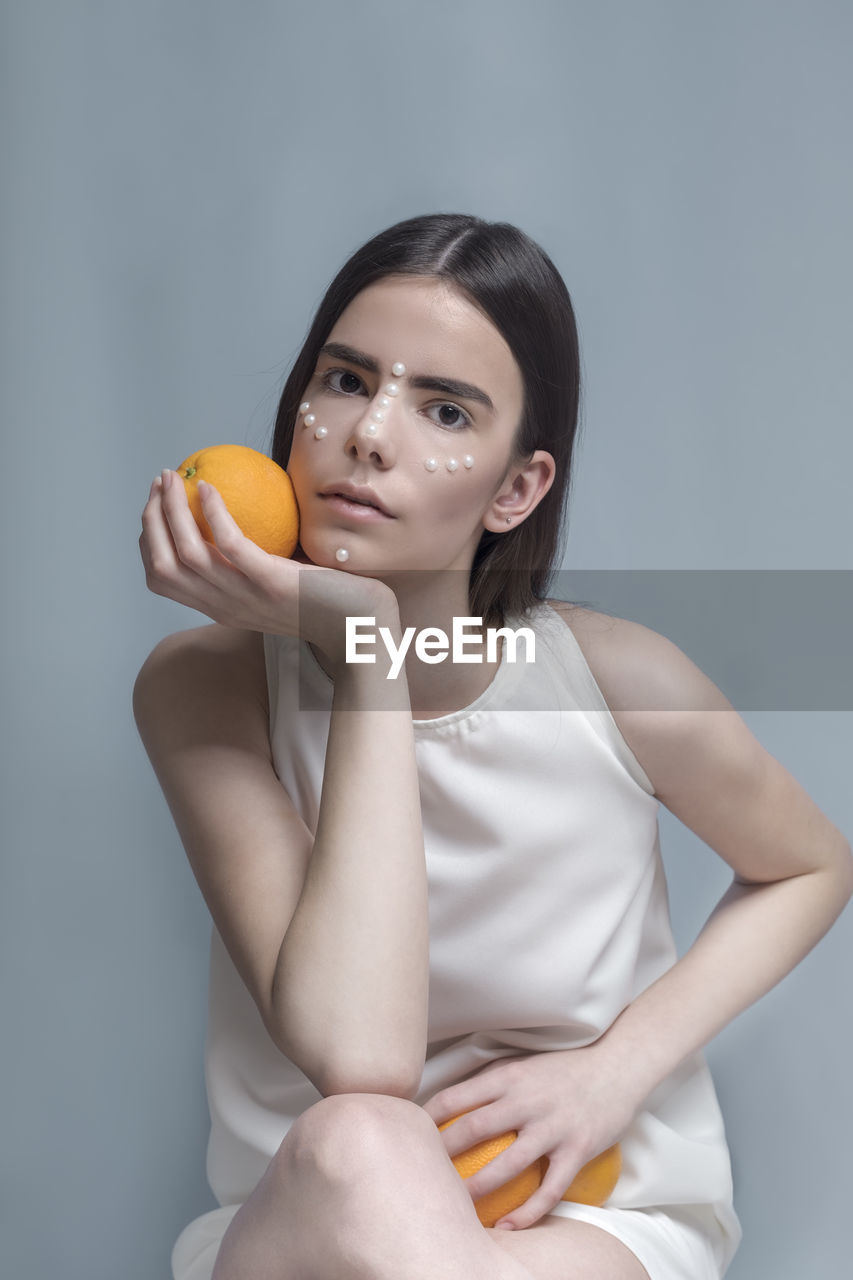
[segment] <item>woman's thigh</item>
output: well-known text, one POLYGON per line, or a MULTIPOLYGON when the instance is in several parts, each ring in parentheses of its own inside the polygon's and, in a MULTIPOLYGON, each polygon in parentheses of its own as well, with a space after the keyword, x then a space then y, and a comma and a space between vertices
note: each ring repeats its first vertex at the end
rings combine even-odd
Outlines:
POLYGON ((596 1280, 600 1277, 617 1277, 624 1280, 719 1280, 720 1270, 711 1244, 691 1214, 650 1209, 621 1210, 565 1204, 533 1227, 517 1232, 493 1231, 502 1247, 530 1270, 537 1280, 596 1280))
POLYGON ((535 1280, 654 1280, 631 1249, 612 1234, 594 1225, 553 1216, 549 1216, 533 1226, 519 1231, 490 1230, 489 1234, 502 1249, 524 1267, 535 1280))

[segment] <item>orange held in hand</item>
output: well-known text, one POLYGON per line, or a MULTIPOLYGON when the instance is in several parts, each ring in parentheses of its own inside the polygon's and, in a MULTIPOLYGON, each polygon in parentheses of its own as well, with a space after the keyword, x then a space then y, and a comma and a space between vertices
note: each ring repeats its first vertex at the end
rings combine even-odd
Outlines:
POLYGON ((176 470, 183 479, 191 511, 204 538, 211 543, 215 541, 202 511, 198 482, 204 480, 214 486, 221 495, 229 512, 244 535, 270 554, 291 557, 298 543, 299 514, 292 483, 286 471, 266 455, 246 446, 225 444, 204 448, 189 456, 176 470))
MULTIPOLYGON (((480 1221, 485 1227, 492 1227, 501 1218, 524 1203, 538 1188, 547 1170, 549 1161, 543 1156, 499 1187, 476 1200, 474 1206, 480 1221)), ((584 1165, 562 1197, 563 1200, 598 1206, 603 1204, 614 1191, 621 1169, 621 1153, 619 1144, 615 1144, 584 1165)), ((517 1132, 512 1130, 493 1138, 484 1140, 452 1158, 453 1163, 463 1179, 471 1177, 517 1139, 517 1132)), ((458 1115, 438 1126, 441 1132, 455 1122, 458 1115)))

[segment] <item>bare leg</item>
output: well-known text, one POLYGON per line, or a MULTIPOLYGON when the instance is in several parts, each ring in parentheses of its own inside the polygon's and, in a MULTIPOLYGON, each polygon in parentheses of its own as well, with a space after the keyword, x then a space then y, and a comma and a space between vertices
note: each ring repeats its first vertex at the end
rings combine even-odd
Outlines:
POLYGON ((448 1157, 435 1124, 419 1106, 401 1099, 371 1093, 327 1097, 304 1113, 292 1127, 257 1187, 235 1216, 224 1237, 211 1280, 438 1280, 594 1280, 648 1280, 645 1271, 626 1247, 588 1224, 550 1218, 523 1232, 507 1233, 482 1229, 468 1193, 448 1157), (594 1269, 584 1267, 585 1256, 594 1269))

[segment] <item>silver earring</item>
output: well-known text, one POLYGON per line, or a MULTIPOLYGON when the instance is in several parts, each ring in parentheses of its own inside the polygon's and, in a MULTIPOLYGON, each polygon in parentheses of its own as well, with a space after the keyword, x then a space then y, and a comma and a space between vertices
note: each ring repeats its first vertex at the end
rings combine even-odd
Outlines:
POLYGON ((506 523, 509 524, 513 521, 511 516, 507 516, 506 519, 506 523))

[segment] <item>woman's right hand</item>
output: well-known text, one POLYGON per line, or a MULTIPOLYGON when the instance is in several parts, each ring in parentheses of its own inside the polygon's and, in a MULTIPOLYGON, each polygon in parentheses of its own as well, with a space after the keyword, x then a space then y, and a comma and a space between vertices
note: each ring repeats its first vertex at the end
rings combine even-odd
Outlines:
POLYGON ((293 559, 269 554, 243 535, 215 487, 199 485, 205 518, 215 539, 215 546, 204 539, 189 508, 184 484, 176 472, 167 470, 153 482, 142 516, 142 531, 139 544, 149 590, 200 611, 223 625, 249 630, 298 636, 318 647, 335 671, 345 663, 345 620, 347 616, 374 616, 384 621, 398 618, 397 600, 391 588, 377 580, 311 563, 299 547, 293 559))

